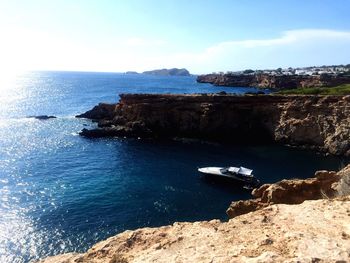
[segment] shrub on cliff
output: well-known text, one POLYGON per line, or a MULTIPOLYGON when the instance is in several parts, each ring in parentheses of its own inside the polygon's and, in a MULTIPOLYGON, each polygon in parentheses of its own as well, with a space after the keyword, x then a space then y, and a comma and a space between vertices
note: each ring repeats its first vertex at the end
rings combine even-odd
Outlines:
POLYGON ((294 94, 299 95, 350 95, 350 84, 344 84, 346 85, 342 85, 334 87, 325 87, 305 88, 300 88, 287 90, 283 90, 276 93, 280 94, 283 94, 290 95, 294 94))

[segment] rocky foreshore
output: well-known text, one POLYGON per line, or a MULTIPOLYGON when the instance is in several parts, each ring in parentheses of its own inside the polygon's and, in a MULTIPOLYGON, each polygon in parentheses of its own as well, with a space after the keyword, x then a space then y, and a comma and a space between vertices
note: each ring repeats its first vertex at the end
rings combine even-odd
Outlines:
POLYGON ((84 114, 77 116, 92 119, 98 122, 99 128, 90 130, 84 128, 80 134, 87 137, 123 136, 130 137, 183 137, 216 140, 221 140, 226 142, 247 143, 278 143, 315 149, 329 154, 350 156, 350 96, 321 96, 251 95, 241 96, 226 94, 204 94, 179 95, 157 94, 121 94, 119 104, 100 104, 84 114))
MULTIPOLYGON (((231 215, 232 219, 227 222, 221 222, 217 220, 189 223, 176 223, 172 225, 155 228, 144 228, 132 231, 126 231, 96 244, 84 254, 71 253, 50 257, 41 261, 41 263, 63 263, 84 262, 95 263, 106 262, 111 263, 144 262, 348 262, 350 255, 350 165, 338 172, 326 171, 315 172, 316 177, 304 180, 285 180, 276 184, 264 185, 254 193, 263 193, 261 199, 267 201, 265 206, 245 211, 241 211, 240 215, 231 215)), ((239 201, 232 204, 229 210, 236 205, 239 201)))
POLYGON ((341 85, 350 83, 350 75, 333 75, 329 74, 315 75, 281 75, 259 74, 233 74, 228 73, 224 74, 213 74, 199 75, 197 78, 197 82, 204 83, 210 83, 217 86, 246 87, 268 88, 276 90, 291 89, 297 88, 320 87, 329 87, 341 85))

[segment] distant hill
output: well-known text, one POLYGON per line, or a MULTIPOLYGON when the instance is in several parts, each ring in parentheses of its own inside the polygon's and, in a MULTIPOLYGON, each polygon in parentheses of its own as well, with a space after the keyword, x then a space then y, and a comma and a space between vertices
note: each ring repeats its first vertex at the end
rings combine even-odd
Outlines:
POLYGON ((153 75, 166 76, 190 76, 190 72, 186 69, 184 68, 180 69, 176 68, 171 68, 173 69, 160 69, 148 71, 144 71, 143 74, 153 75))
POLYGON ((125 74, 140 74, 138 72, 134 71, 129 71, 125 72, 125 74))

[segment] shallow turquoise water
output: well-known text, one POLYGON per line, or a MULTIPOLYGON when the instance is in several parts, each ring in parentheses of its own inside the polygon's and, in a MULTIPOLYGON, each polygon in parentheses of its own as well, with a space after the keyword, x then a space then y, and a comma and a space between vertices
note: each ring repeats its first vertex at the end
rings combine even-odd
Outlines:
POLYGON ((317 169, 337 169, 347 160, 279 146, 251 146, 247 147, 209 143, 120 139, 105 139, 89 140, 76 135, 83 127, 94 125, 89 121, 72 117, 89 109, 100 101, 115 102, 121 92, 167 93, 216 92, 224 90, 241 93, 250 90, 242 88, 219 88, 204 84, 197 84, 194 77, 161 77, 137 75, 124 75, 109 73, 38 72, 20 76, 12 81, 1 84, 0 109, 0 262, 23 262, 68 251, 83 251, 96 242, 127 229, 168 224, 178 221, 192 221, 218 218, 226 221, 225 211, 231 201, 249 198, 249 191, 236 187, 206 180, 196 172, 196 168, 202 166, 243 165, 253 168, 257 177, 264 182, 273 182, 283 178, 308 177, 317 169), (40 114, 57 115, 57 119, 42 121, 25 117, 40 114))

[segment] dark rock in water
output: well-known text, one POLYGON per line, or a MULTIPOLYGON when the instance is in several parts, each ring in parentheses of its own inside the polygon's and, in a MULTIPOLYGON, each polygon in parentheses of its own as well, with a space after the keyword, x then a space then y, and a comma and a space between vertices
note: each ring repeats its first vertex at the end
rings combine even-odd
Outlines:
POLYGON ((184 68, 180 69, 176 68, 171 68, 173 69, 160 69, 148 71, 143 72, 143 74, 153 75, 166 76, 190 76, 190 74, 188 70, 184 68))
POLYGON ((226 95, 228 94, 224 91, 221 91, 216 94, 222 95, 226 95))
POLYGON ((113 104, 100 103, 100 104, 94 107, 93 109, 86 112, 82 114, 75 116, 77 118, 86 118, 94 120, 108 119, 113 118, 114 115, 115 105, 113 104))
POLYGON ((100 128, 90 130, 85 128, 78 134, 80 135, 89 138, 112 137, 140 137, 142 134, 142 137, 151 137, 152 133, 149 129, 145 127, 144 123, 143 123, 139 121, 136 121, 132 122, 127 124, 129 125, 123 126, 118 125, 116 126, 112 125, 112 124, 108 126, 107 123, 104 123, 105 126, 101 126, 100 128))
POLYGON ((54 118, 58 118, 55 116, 43 115, 40 115, 36 116, 28 116, 28 118, 34 118, 40 120, 45 120, 54 118))
POLYGON ((98 123, 98 127, 102 128, 105 127, 109 127, 114 124, 113 123, 111 120, 106 120, 102 119, 104 120, 99 120, 98 123))
POLYGON ((79 131, 79 135, 89 138, 95 138, 108 137, 112 137, 117 136, 117 137, 121 136, 125 136, 125 131, 121 129, 117 129, 108 127, 109 128, 99 129, 91 129, 91 130, 84 128, 80 133, 79 131))

